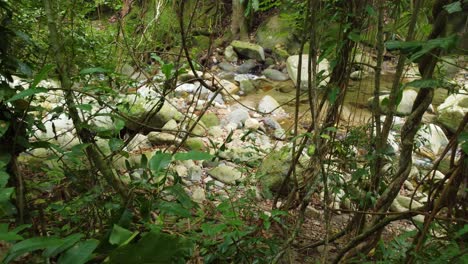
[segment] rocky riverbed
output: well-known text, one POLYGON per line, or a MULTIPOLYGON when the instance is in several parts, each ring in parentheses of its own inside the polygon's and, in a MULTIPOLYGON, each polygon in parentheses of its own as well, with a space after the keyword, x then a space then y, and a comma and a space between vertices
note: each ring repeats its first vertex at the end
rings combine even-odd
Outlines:
MULTIPOLYGON (((172 151, 176 145, 182 144, 182 151, 202 151, 216 155, 217 159, 209 162, 185 161, 174 162, 170 168, 171 172, 180 177, 195 201, 203 203, 207 191, 221 191, 227 187, 241 184, 244 188, 256 190, 258 199, 271 198, 271 193, 276 191, 287 172, 291 161, 291 134, 295 105, 295 87, 298 72, 301 71, 301 91, 307 87, 308 55, 302 55, 303 67, 298 69, 299 56, 293 55, 275 62, 275 56, 256 44, 235 41, 224 49, 218 49, 213 59, 215 63, 211 72, 186 73, 179 76, 179 81, 173 91, 162 97, 161 90, 165 78, 163 74, 142 78, 130 67, 125 73, 135 81, 130 93, 118 93, 99 98, 76 92, 82 116, 99 135, 122 129, 125 118, 125 130, 138 132, 123 149, 130 154, 128 158, 121 156, 115 157, 114 162, 127 182, 141 179, 142 170, 137 168, 144 154, 148 159, 158 151, 172 151), (213 87, 217 87, 218 91, 211 90, 201 85, 200 78, 213 87), (185 133, 190 133, 184 143, 185 133)), ((447 136, 454 132, 463 117, 468 111, 468 100, 465 71, 459 71, 452 77, 452 82, 458 85, 459 93, 448 96, 438 89, 436 99, 424 117, 424 124, 418 133, 411 175, 391 209, 398 212, 408 210, 410 204, 408 200, 418 185, 444 179, 443 171, 431 171, 433 164, 449 143, 447 136)), ((35 141, 46 141, 55 144, 65 151, 71 151, 79 144, 72 122, 65 113, 55 110, 64 106, 62 91, 52 90, 47 93, 37 95, 33 104, 44 109, 37 115, 42 115, 43 125, 31 139, 35 141)), ((373 99, 373 68, 362 67, 351 74, 352 79, 341 117, 343 126, 338 131, 340 138, 347 138, 349 128, 366 125, 370 120, 368 101, 373 99)), ((413 105, 417 92, 409 85, 403 91, 388 143, 390 157, 399 157, 399 131, 413 105)), ((55 154, 50 150, 36 149, 22 154, 20 161, 31 166, 36 162, 46 162, 52 168, 60 168, 57 162, 46 158, 55 154)), ((388 92, 391 86, 393 70, 391 62, 387 62, 381 84, 383 92, 388 92)), ((349 201, 343 192, 338 192, 332 205, 336 209, 345 208, 352 209, 349 201)), ((308 105, 305 100, 298 108, 305 115, 300 121, 300 134, 310 121, 308 105)), ((331 70, 328 61, 322 60, 318 67, 323 77, 318 85, 325 85, 328 81, 327 75, 331 70)), ((110 139, 103 136, 95 138, 104 153, 110 154, 113 149, 110 139)), ((346 182, 352 179, 353 170, 335 167, 334 172, 346 182)), ((419 188, 411 205, 414 209, 426 201, 427 195, 419 188)), ((374 63, 372 56, 363 53, 356 57, 357 62, 374 63)), ((406 83, 418 76, 411 66, 405 73, 406 83)), ((298 172, 307 165, 308 156, 306 151, 298 165, 298 172)), ((44 81, 40 85, 44 87, 60 87, 56 81, 44 81)), ((388 95, 382 94, 379 99, 383 105, 388 95)), ((389 163, 385 169, 390 171, 395 167, 389 163)), ((355 149, 357 156, 366 150, 355 149)), ((20 84, 22 80, 16 79, 15 84, 20 84)), ((421 216, 416 216, 416 220, 421 221, 421 216)))

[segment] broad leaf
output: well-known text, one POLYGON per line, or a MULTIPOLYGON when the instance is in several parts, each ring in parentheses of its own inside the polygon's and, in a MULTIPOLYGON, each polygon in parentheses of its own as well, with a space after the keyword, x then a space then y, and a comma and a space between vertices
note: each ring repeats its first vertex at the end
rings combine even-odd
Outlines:
POLYGON ((194 151, 190 151, 186 153, 178 153, 174 155, 174 160, 180 161, 189 160, 211 160, 213 157, 214 156, 206 152, 194 151))
POLYGON ((16 101, 16 100, 31 96, 36 94, 43 93, 47 92, 48 90, 45 88, 35 88, 33 89, 29 89, 22 91, 19 93, 13 96, 8 100, 6 101, 9 102, 16 101))
POLYGON ((444 8, 449 14, 451 14, 457 12, 461 12, 462 10, 461 1, 457 1, 450 4, 445 5, 444 8))
POLYGON ((443 86, 443 84, 441 81, 432 79, 418 79, 420 80, 415 80, 405 84, 405 87, 424 88, 437 88, 443 86))
POLYGON ((89 112, 92 110, 92 105, 90 104, 78 104, 80 105, 76 105, 76 108, 89 112))
POLYGON ((136 243, 134 244, 129 244, 115 250, 110 254, 109 259, 111 264, 145 263, 146 264, 173 263, 186 263, 188 258, 192 255, 193 245, 191 242, 183 238, 155 231, 151 231, 136 243))
POLYGON ((114 224, 111 234, 109 238, 109 242, 110 244, 120 246, 126 244, 139 233, 137 232, 134 233, 118 225, 114 224))
POLYGON ((0 188, 1 188, 5 187, 8 182, 9 176, 9 174, 8 173, 4 171, 0 171, 0 188))
POLYGON ((42 255, 45 257, 49 258, 57 255, 61 253, 69 248, 79 241, 83 236, 83 234, 77 233, 78 234, 73 234, 63 239, 63 244, 56 246, 47 248, 43 253, 42 255))
POLYGON ((3 261, 5 263, 9 263, 9 262, 26 253, 41 249, 45 249, 51 247, 56 247, 62 245, 63 241, 61 239, 52 237, 34 237, 29 239, 19 242, 15 244, 11 247, 3 261))
POLYGON ((156 204, 156 207, 162 212, 160 213, 166 214, 173 215, 186 218, 190 217, 191 215, 190 211, 178 203, 172 202, 161 201, 156 204))
POLYGON ((92 68, 87 68, 80 71, 80 75, 92 74, 99 73, 107 73, 111 72, 111 70, 99 67, 96 67, 92 68))
POLYGON ((53 69, 53 65, 52 64, 48 64, 43 68, 42 69, 36 76, 31 84, 30 89, 34 89, 36 88, 40 81, 44 80, 49 72, 53 69))
POLYGON ((84 241, 80 241, 70 248, 63 254, 59 258, 57 264, 84 264, 90 260, 93 252, 97 247, 99 243, 99 241, 92 239, 84 241))
POLYGON ((176 185, 166 188, 166 192, 167 191, 175 196, 180 203, 186 208, 192 208, 194 204, 191 199, 190 197, 182 187, 180 184, 176 184, 176 185))
POLYGON ((121 139, 117 138, 111 138, 109 141, 109 146, 112 152, 113 151, 117 151, 121 148, 124 143, 121 139))
POLYGON ((164 169, 170 164, 171 160, 171 154, 167 153, 158 152, 153 155, 149 162, 150 170, 155 173, 157 173, 164 169))

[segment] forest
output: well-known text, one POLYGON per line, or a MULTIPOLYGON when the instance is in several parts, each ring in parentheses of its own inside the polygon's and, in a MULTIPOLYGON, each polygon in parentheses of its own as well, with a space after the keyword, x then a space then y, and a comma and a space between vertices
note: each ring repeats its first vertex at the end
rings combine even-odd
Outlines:
POLYGON ((86 263, 195 263, 468 263, 468 0, 36 0, 0 0, 0 258, 3 263, 81 264, 86 263))

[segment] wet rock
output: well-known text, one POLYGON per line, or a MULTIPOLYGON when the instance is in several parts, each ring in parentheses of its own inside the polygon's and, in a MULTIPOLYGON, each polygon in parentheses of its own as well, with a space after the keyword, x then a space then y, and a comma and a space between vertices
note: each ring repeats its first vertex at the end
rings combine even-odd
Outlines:
POLYGON ((369 76, 370 75, 366 72, 362 70, 357 70, 359 71, 355 71, 350 74, 350 79, 355 80, 360 80, 369 76))
MULTIPOLYGON (((405 89, 402 94, 402 97, 400 102, 398 106, 397 105, 396 113, 399 115, 408 115, 410 114, 413 107, 414 102, 417 96, 417 92, 411 89, 405 89)), ((381 109, 384 114, 388 113, 388 109, 387 104, 389 103, 385 103, 384 100, 388 102, 389 95, 380 95, 379 98, 381 109)), ((372 105, 373 99, 372 97, 368 99, 369 106, 370 105, 372 105)), ((428 110, 432 109, 431 105, 428 110)))
POLYGON ((264 61, 265 57, 263 48, 259 45, 247 42, 239 41, 236 40, 231 43, 231 45, 236 52, 240 57, 262 61, 264 61))
POLYGON ((247 74, 253 71, 253 70, 257 65, 256 61, 254 60, 247 60, 237 68, 236 72, 240 74, 247 74))
POLYGON ((238 61, 238 57, 235 51, 234 50, 233 46, 230 45, 226 47, 224 51, 224 56, 227 61, 230 62, 236 63, 238 61))
POLYGON ((416 136, 416 140, 421 146, 426 148, 430 150, 435 155, 437 155, 448 145, 449 141, 444 132, 439 126, 432 124, 424 124, 418 131, 416 136))
POLYGON ((240 90, 244 92, 244 94, 249 94, 255 92, 256 90, 255 86, 254 86, 250 80, 242 80, 240 83, 240 90))
POLYGON ((224 89, 220 92, 224 95, 231 94, 235 94, 239 91, 239 87, 235 84, 229 81, 225 80, 220 80, 219 85, 224 89))
MULTIPOLYGON (((455 132, 458 128, 465 115, 468 111, 468 95, 464 94, 452 94, 437 108, 438 112, 438 116, 437 120, 443 125, 451 131, 455 132)), ((466 127, 464 131, 468 131, 468 127, 466 127)))
POLYGON ((261 73, 264 75, 269 79, 276 81, 284 81, 289 80, 289 76, 288 75, 281 72, 277 70, 273 69, 266 69, 261 73))
POLYGON ((225 165, 219 165, 219 166, 212 169, 208 171, 208 174, 214 178, 224 183, 229 184, 234 184, 234 183, 242 178, 242 173, 233 167, 225 165))
POLYGON ((268 95, 265 95, 260 101, 258 105, 257 110, 262 113, 268 114, 279 113, 284 113, 284 111, 280 106, 278 102, 272 97, 268 95))
POLYGON ((237 68, 233 65, 227 62, 222 62, 218 64, 218 67, 223 70, 229 72, 234 72, 236 69, 237 68))
MULTIPOLYGON (((297 84, 297 78, 299 70, 298 68, 299 60, 299 55, 294 55, 287 58, 286 65, 289 76, 293 81, 296 86, 297 84)), ((307 90, 308 84, 308 74, 309 68, 313 68, 308 66, 308 55, 302 55, 301 78, 300 86, 302 90, 307 90)), ((317 71, 318 73, 322 71, 324 77, 330 75, 328 70, 329 66, 329 62, 325 59, 319 63, 317 71)), ((319 82, 319 86, 323 86, 327 84, 329 80, 329 76, 323 79, 323 80, 319 82)))

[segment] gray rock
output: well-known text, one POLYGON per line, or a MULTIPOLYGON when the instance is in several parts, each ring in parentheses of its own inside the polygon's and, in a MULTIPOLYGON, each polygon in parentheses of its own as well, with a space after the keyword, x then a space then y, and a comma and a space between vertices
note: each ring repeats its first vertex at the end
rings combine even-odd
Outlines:
POLYGON ((195 182, 199 182, 201 181, 202 173, 202 169, 198 166, 193 166, 188 169, 188 176, 191 181, 195 182))
POLYGON ((229 114, 227 118, 228 122, 226 123, 233 123, 237 125, 237 127, 241 127, 248 118, 250 118, 250 116, 248 112, 246 110, 242 109, 238 108, 240 109, 236 109, 229 114))
MULTIPOLYGON (((405 89, 402 94, 402 97, 400 102, 398 106, 397 105, 396 113, 399 115, 405 116, 410 114, 413 107, 413 105, 417 95, 417 92, 411 89, 405 89)), ((388 109, 387 104, 383 103, 383 101, 389 98, 389 95, 380 95, 379 98, 381 109, 384 114, 388 113, 388 109)), ((369 106, 370 105, 372 105, 373 101, 373 97, 372 97, 368 99, 369 106)), ((433 109, 431 104, 429 108, 429 110, 433 109)))
POLYGON ((132 140, 128 143, 126 147, 126 151, 131 152, 137 150, 150 149, 152 146, 150 141, 149 141, 147 136, 140 134, 136 134, 132 140))
POLYGON ((257 110, 262 113, 268 114, 276 112, 275 113, 285 112, 284 111, 280 106, 278 102, 272 97, 268 95, 265 95, 260 101, 258 105, 257 110))
POLYGON ((135 72, 134 68, 130 65, 126 63, 124 65, 123 63, 121 70, 120 69, 121 74, 125 75, 129 77, 131 77, 134 72, 135 72))
POLYGON ((277 130, 275 129, 280 129, 282 128, 280 124, 276 121, 273 119, 269 117, 267 117, 262 120, 266 127, 272 129, 277 130))
POLYGON ((233 184, 237 181, 239 181, 242 177, 242 173, 233 167, 225 165, 221 165, 219 166, 214 168, 208 171, 208 174, 214 178, 224 183, 229 184, 233 184))
POLYGON ((223 70, 229 72, 234 72, 236 69, 236 67, 230 63, 226 62, 222 62, 218 64, 218 67, 223 70))
POLYGON ((245 128, 250 130, 254 130, 255 131, 259 129, 260 125, 259 121, 255 119, 251 118, 250 118, 246 120, 245 121, 245 128))
POLYGON ((423 147, 430 150, 435 155, 437 155, 448 145, 449 141, 444 132, 439 126, 432 124, 424 124, 418 131, 416 137, 416 141, 423 147))
POLYGON ((150 132, 147 136, 149 141, 153 144, 157 145, 162 144, 169 144, 178 143, 181 141, 176 136, 168 133, 160 132, 150 132))
POLYGON ((229 62, 233 62, 234 63, 238 61, 238 57, 234 49, 231 45, 230 45, 226 47, 224 51, 224 55, 225 59, 229 62))
POLYGON ((265 61, 265 57, 263 48, 259 45, 247 42, 239 41, 236 40, 231 43, 231 45, 236 52, 242 57, 244 58, 253 59, 261 61, 265 61))
POLYGON ((256 60, 247 60, 237 68, 236 72, 240 74, 246 74, 252 71, 257 65, 258 64, 254 61, 256 60))
MULTIPOLYGON (((452 94, 437 108, 438 112, 438 116, 437 120, 443 125, 451 131, 455 132, 458 128, 465 115, 468 111, 468 94, 452 94)), ((468 131, 468 127, 466 127, 464 131, 468 131)))
POLYGON ((179 127, 177 123, 174 119, 172 119, 168 121, 162 128, 164 130, 174 130, 174 131, 179 129, 179 127))
POLYGON ((276 81, 285 81, 289 79, 290 79, 288 75, 281 72, 277 70, 273 69, 266 69, 261 73, 264 75, 269 79, 276 81))
POLYGON ((224 89, 220 92, 225 95, 229 94, 233 95, 237 93, 239 90, 239 86, 229 81, 225 80, 220 80, 219 82, 220 86, 224 89))
POLYGON ((206 200, 205 190, 202 188, 198 186, 194 186, 192 192, 192 200, 196 202, 197 203, 204 203, 202 202, 206 200))
MULTIPOLYGON (((296 86, 297 84, 297 78, 299 70, 298 67, 299 59, 299 55, 293 55, 288 58, 286 62, 287 69, 289 76, 293 81, 296 86)), ((307 90, 308 84, 308 74, 309 68, 312 68, 312 65, 308 66, 308 55, 302 55, 301 79, 300 85, 301 89, 307 90)), ((325 59, 319 63, 317 71, 319 73, 323 71, 322 76, 325 77, 321 82, 320 80, 319 86, 323 86, 327 84, 329 80, 329 70, 328 72, 329 65, 328 61, 325 59)))
POLYGON ((223 134, 224 133, 222 128, 219 126, 212 126, 214 127, 210 127, 208 131, 208 134, 214 137, 215 138, 220 138, 223 134))

